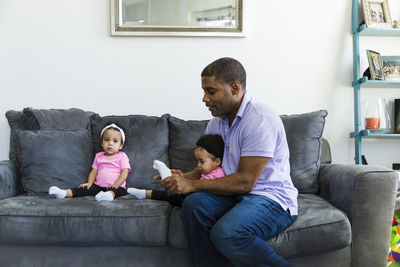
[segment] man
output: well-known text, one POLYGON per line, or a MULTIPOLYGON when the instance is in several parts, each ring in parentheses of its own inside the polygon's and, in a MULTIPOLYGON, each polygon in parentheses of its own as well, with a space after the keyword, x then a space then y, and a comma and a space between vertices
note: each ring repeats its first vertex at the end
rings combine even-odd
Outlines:
POLYGON ((293 223, 297 216, 297 191, 290 178, 289 152, 284 128, 280 117, 268 107, 253 100, 246 92, 246 73, 240 62, 231 58, 221 58, 208 65, 201 74, 202 87, 204 91, 203 101, 215 117, 209 122, 205 134, 221 134, 225 142, 225 148, 222 166, 227 176, 214 180, 199 180, 201 174, 197 168, 187 174, 176 173, 161 183, 170 194, 189 194, 182 204, 182 213, 185 230, 192 254, 195 266, 226 266, 232 263, 236 266, 291 266, 264 241, 276 235, 293 223))

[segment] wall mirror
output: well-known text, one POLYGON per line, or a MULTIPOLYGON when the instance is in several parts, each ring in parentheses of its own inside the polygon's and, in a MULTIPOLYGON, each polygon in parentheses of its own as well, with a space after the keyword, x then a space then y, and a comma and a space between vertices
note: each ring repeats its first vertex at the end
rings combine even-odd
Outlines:
POLYGON ((243 0, 111 0, 111 35, 116 36, 219 36, 231 36, 244 37, 243 26, 243 0))

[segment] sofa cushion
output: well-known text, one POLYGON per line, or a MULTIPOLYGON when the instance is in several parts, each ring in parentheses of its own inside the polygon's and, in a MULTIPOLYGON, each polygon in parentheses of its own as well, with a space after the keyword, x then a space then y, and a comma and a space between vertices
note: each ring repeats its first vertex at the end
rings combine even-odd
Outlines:
POLYGON ((130 196, 123 196, 111 202, 97 202, 94 197, 85 197, 62 199, 57 199, 47 196, 18 196, 0 201, 0 244, 46 245, 125 245, 148 246, 166 246, 168 225, 168 217, 170 205, 166 202, 151 200, 137 200, 130 196))
MULTIPOLYGON (((343 248, 351 245, 351 226, 349 221, 344 213, 330 204, 330 203, 318 196, 313 194, 299 194, 298 200, 299 210, 299 214, 297 220, 283 232, 267 241, 278 254, 286 258, 303 257, 307 256, 343 248)), ((170 224, 169 229, 168 242, 171 246, 179 248, 187 248, 188 246, 181 217, 181 208, 175 207, 171 210, 170 224)))
POLYGON ((111 121, 119 123, 125 130, 126 141, 122 149, 128 156, 132 170, 129 174, 127 180, 127 187, 132 187, 148 189, 159 189, 159 181, 152 178, 159 173, 152 167, 155 159, 165 162, 168 166, 168 124, 167 119, 170 115, 166 114, 161 117, 139 115, 121 116, 110 116, 102 117, 95 115, 91 117, 92 135, 96 153, 102 151, 100 144, 100 135, 101 131, 106 124, 111 121))
POLYGON ((194 150, 196 146, 196 143, 200 136, 204 134, 206 128, 209 121, 207 120, 198 121, 192 120, 187 121, 170 116, 168 119, 169 127, 169 135, 170 145, 168 150, 169 160, 171 168, 178 169, 182 170, 184 172, 191 171, 196 167, 197 163, 196 159, 194 155, 194 150))
POLYGON ((318 173, 320 165, 320 161, 322 140, 322 135, 327 114, 327 110, 319 110, 321 111, 292 115, 280 115, 285 128, 290 152, 290 163, 292 180, 299 193, 316 193, 318 190, 318 173))
POLYGON ((82 183, 87 182, 87 178, 90 171, 93 158, 93 147, 90 132, 84 129, 68 130, 54 130, 40 130, 36 131, 24 130, 20 130, 16 131, 16 136, 21 164, 22 181, 24 188, 28 195, 47 194, 50 186, 55 185, 64 188, 70 188, 75 187, 82 183))
MULTIPOLYGON (((22 111, 17 111, 11 110, 7 111, 5 115, 8 121, 10 128, 10 143, 9 158, 16 166, 17 172, 17 176, 21 178, 20 167, 20 163, 16 138, 15 133, 18 130, 28 130, 51 129, 86 129, 90 130, 90 125, 89 116, 96 114, 92 112, 86 112, 82 110, 74 108, 68 109, 36 109, 26 108, 22 111)), ((23 192, 22 184, 20 184, 20 180, 18 180, 18 187, 19 191, 23 192)))

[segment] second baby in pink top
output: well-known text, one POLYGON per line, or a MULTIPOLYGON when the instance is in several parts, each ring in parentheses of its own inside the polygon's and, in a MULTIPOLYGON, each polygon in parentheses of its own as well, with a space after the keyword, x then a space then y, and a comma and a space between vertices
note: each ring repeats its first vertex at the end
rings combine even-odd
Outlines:
MULTIPOLYGON (((194 154, 198 162, 197 166, 201 175, 200 179, 217 179, 225 176, 225 173, 221 166, 225 147, 223 139, 221 135, 213 134, 208 134, 200 137, 196 144, 194 154)), ((148 198, 149 199, 162 200, 169 201, 172 205, 181 206, 181 204, 186 195, 168 195, 165 191, 157 190, 149 190, 133 188, 128 188, 126 192, 140 199, 148 198)), ((153 167, 159 171, 162 179, 171 176, 171 171, 162 161, 155 160, 153 167)), ((161 177, 157 175, 155 178, 159 179, 161 177)), ((181 172, 178 170, 173 170, 176 172, 181 172)))

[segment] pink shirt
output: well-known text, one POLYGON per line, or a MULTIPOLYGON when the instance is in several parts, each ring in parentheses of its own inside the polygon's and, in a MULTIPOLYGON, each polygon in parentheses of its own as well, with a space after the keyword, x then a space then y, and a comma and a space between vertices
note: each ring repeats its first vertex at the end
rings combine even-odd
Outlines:
POLYGON ((219 167, 215 169, 206 174, 202 174, 200 179, 215 179, 220 178, 226 176, 224 171, 222 167, 219 167))
MULTIPOLYGON (((118 152, 114 155, 110 156, 106 156, 104 152, 100 152, 96 154, 92 167, 93 168, 98 170, 97 174, 95 184, 101 187, 106 187, 111 185, 119 178, 122 169, 127 169, 131 172, 131 167, 129 163, 129 159, 124 152, 118 152)), ((124 182, 121 187, 125 188, 126 182, 124 182)))

